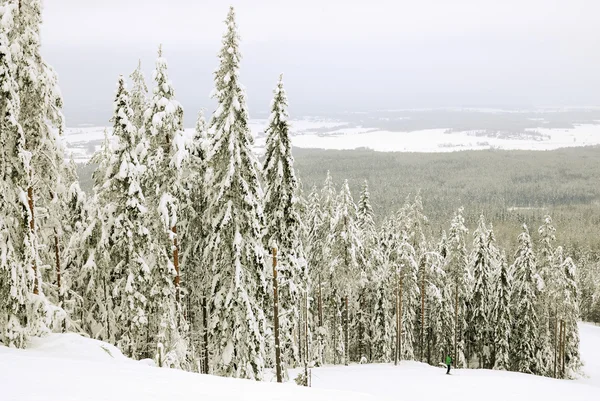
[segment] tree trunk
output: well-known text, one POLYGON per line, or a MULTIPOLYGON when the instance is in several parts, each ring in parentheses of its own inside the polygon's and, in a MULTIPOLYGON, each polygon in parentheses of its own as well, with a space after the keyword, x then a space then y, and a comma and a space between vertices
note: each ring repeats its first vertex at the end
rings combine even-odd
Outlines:
POLYGON ((401 275, 399 283, 399 337, 399 358, 402 359, 402 328, 403 306, 403 278, 401 275))
MULTIPOLYGON (((34 202, 34 191, 32 186, 29 186, 27 190, 28 194, 28 204, 31 217, 29 221, 29 229, 33 239, 35 235, 35 225, 34 202)), ((37 267, 34 253, 34 259, 32 265, 34 276, 34 282, 33 293, 37 295, 39 292, 39 288, 37 267)))
POLYGON ((277 251, 274 247, 272 251, 273 259, 273 290, 274 300, 273 304, 274 312, 274 331, 275 351, 276 373, 276 378, 278 383, 282 382, 281 356, 280 353, 279 329, 278 300, 278 294, 277 271, 277 251))
POLYGON ((421 327, 420 350, 420 359, 422 363, 424 356, 424 338, 425 316, 425 275, 426 269, 425 271, 425 266, 422 266, 421 294, 421 327))
POLYGON ((174 233, 173 244, 173 261, 176 274, 174 281, 175 289, 175 294, 176 302, 179 302, 180 298, 180 278, 179 255, 179 251, 177 233, 177 227, 173 225, 172 230, 173 235, 174 233))
POLYGON ((323 317, 322 298, 322 288, 321 279, 321 275, 319 272, 318 277, 318 320, 319 327, 323 327, 323 317))
POLYGON ((456 281, 455 290, 455 304, 454 335, 454 355, 455 367, 458 367, 457 343, 458 335, 458 297, 458 280, 456 281))
POLYGON ((557 378, 557 365, 558 345, 558 332, 557 334, 558 328, 558 320, 556 315, 555 318, 554 323, 554 369, 553 367, 554 373, 554 378, 557 378))
POLYGON ((397 286, 394 292, 395 292, 396 298, 396 332, 396 340, 394 356, 394 364, 397 365, 399 356, 399 350, 400 334, 399 303, 399 293, 398 289, 399 285, 397 285, 397 286))
POLYGON ((349 306, 348 295, 346 295, 345 298, 345 356, 344 361, 346 366, 350 365, 349 364, 349 310, 349 306))
POLYGON ((205 295, 203 298, 203 306, 202 304, 203 312, 203 349, 204 347, 203 354, 203 373, 209 374, 209 362, 208 339, 208 313, 207 300, 205 295))
MULTIPOLYGON (((56 279, 58 298, 59 308, 63 308, 64 297, 63 296, 61 284, 61 271, 59 250, 59 246, 58 233, 56 228, 54 229, 55 237, 55 248, 56 270, 56 279)), ((63 319, 61 324, 62 332, 66 332, 66 319, 63 319)))

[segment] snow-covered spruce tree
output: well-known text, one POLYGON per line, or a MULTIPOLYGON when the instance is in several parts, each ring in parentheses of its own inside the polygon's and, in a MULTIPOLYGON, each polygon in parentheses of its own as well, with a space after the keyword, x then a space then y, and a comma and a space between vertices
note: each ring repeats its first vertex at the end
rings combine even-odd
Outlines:
POLYGON ((160 46, 153 76, 156 84, 149 106, 144 115, 144 130, 149 143, 148 154, 146 158, 146 172, 144 176, 142 190, 148 202, 148 225, 152 238, 152 256, 148 261, 152 269, 151 288, 149 296, 150 304, 149 314, 156 317, 156 322, 150 322, 150 332, 155 335, 151 343, 164 345, 164 358, 157 354, 160 365, 186 368, 187 344, 184 338, 187 326, 185 321, 180 288, 179 237, 177 233, 180 199, 183 192, 182 177, 182 167, 188 155, 183 135, 183 109, 175 97, 174 90, 167 74, 167 62, 162 53, 162 46, 160 46))
POLYGON ((494 299, 492 304, 491 319, 493 330, 494 369, 503 370, 510 370, 511 366, 510 355, 510 349, 512 322, 513 317, 511 311, 512 278, 509 273, 505 255, 502 254, 496 268, 497 270, 495 277, 494 299))
POLYGON ((451 292, 451 303, 453 306, 453 331, 454 337, 452 350, 448 350, 453 356, 456 366, 460 367, 465 366, 464 347, 464 333, 467 327, 466 322, 466 302, 468 295, 470 276, 468 270, 468 259, 465 242, 465 236, 468 231, 464 225, 463 210, 461 207, 455 214, 452 220, 450 229, 446 243, 446 264, 445 269, 447 278, 446 282, 446 286, 451 292))
POLYGON ((305 289, 306 275, 306 263, 303 250, 301 218, 298 209, 298 194, 299 188, 294 169, 294 162, 292 154, 287 110, 288 104, 287 98, 283 85, 283 76, 280 75, 271 106, 271 113, 266 130, 266 149, 263 167, 263 174, 265 186, 264 206, 265 224, 265 234, 263 242, 267 250, 274 245, 278 248, 278 269, 280 280, 279 289, 280 339, 283 368, 299 366, 299 340, 300 300, 305 289))
POLYGON ((415 329, 417 308, 420 301, 420 290, 418 284, 418 264, 416 258, 414 247, 410 244, 409 233, 404 233, 401 241, 398 245, 397 252, 397 291, 399 299, 399 306, 398 310, 400 325, 400 329, 399 358, 403 360, 415 360, 415 352, 414 348, 415 342, 415 329))
POLYGON ((362 254, 359 259, 361 276, 359 281, 358 294, 358 308, 355 321, 357 327, 353 329, 357 337, 356 353, 358 362, 364 359, 370 360, 372 356, 371 342, 372 328, 370 323, 373 319, 373 313, 375 310, 375 303, 377 287, 375 285, 377 273, 374 271, 380 266, 382 261, 377 239, 377 232, 375 227, 373 210, 370 201, 370 195, 367 181, 365 180, 361 194, 357 214, 357 222, 360 233, 361 242, 363 246, 361 248, 362 254))
POLYGON ((440 344, 438 349, 437 360, 443 362, 446 355, 454 355, 455 325, 455 289, 453 277, 448 269, 447 261, 449 254, 449 248, 447 235, 444 230, 438 248, 438 252, 443 261, 443 274, 437 284, 441 294, 443 308, 440 312, 440 324, 441 329, 440 336, 440 344))
POLYGON ((205 200, 206 190, 204 186, 204 177, 206 168, 207 146, 207 131, 206 122, 202 111, 200 111, 197 118, 194 134, 189 145, 189 160, 184 171, 184 189, 185 195, 182 200, 180 227, 181 237, 183 286, 187 295, 187 314, 189 322, 192 349, 190 351, 197 364, 199 358, 201 364, 199 370, 205 374, 208 370, 208 358, 206 336, 207 307, 206 302, 209 289, 209 274, 205 265, 202 260, 203 244, 207 234, 204 220, 205 200))
POLYGON ((261 380, 265 359, 264 336, 266 321, 263 309, 266 288, 265 251, 262 242, 263 212, 261 203, 262 193, 258 178, 259 167, 257 159, 252 150, 253 138, 248 125, 249 121, 245 93, 239 81, 240 51, 234 8, 230 8, 226 21, 226 29, 219 54, 219 66, 215 73, 215 86, 213 97, 217 100, 218 106, 211 119, 209 130, 209 147, 205 185, 208 189, 205 221, 209 226, 203 261, 208 266, 212 279, 209 303, 209 343, 211 350, 211 371, 218 375, 261 380))
POLYGON ((537 341, 538 343, 539 327, 538 318, 535 307, 537 299, 539 282, 535 257, 529 232, 524 224, 523 231, 519 236, 519 247, 515 255, 515 260, 513 266, 516 276, 515 282, 514 301, 516 305, 515 315, 516 319, 514 323, 511 348, 511 361, 515 370, 525 373, 536 374, 540 372, 537 341))
POLYGON ((36 255, 33 242, 34 236, 29 227, 32 220, 27 194, 27 189, 31 184, 30 167, 31 154, 26 150, 24 133, 19 123, 21 106, 16 75, 17 66, 11 50, 11 43, 14 38, 14 19, 19 5, 15 2, 4 2, 0 8, 0 109, 1 113, 0 128, 0 149, 2 162, 0 166, 0 238, 3 245, 0 250, 0 338, 3 344, 22 348, 26 346, 29 336, 37 334, 36 327, 43 327, 45 322, 37 312, 39 303, 39 296, 33 288, 37 284, 33 267, 36 262, 36 255))
POLYGON ((469 324, 470 330, 474 337, 475 354, 478 358, 479 368, 483 368, 489 366, 489 360, 491 356, 489 350, 491 348, 489 332, 491 328, 490 319, 490 303, 491 299, 490 280, 490 275, 496 269, 497 261, 497 252, 493 244, 493 233, 490 237, 490 231, 486 225, 485 217, 481 215, 478 223, 478 227, 473 234, 473 248, 470 259, 471 269, 474 279, 470 302, 471 311, 469 324))
POLYGON ((100 148, 92 157, 89 164, 97 166, 92 176, 94 182, 93 195, 88 200, 85 210, 87 217, 85 225, 75 238, 71 248, 80 250, 80 254, 83 262, 78 272, 74 275, 72 288, 81 298, 81 302, 75 312, 75 317, 83 331, 88 333, 91 337, 112 343, 116 342, 116 328, 115 315, 112 294, 110 255, 110 249, 108 245, 110 234, 109 228, 112 223, 111 205, 106 203, 107 198, 103 193, 109 189, 107 179, 113 157, 114 148, 108 130, 104 130, 104 140, 100 148))
POLYGON ((541 363, 540 368, 544 370, 539 373, 549 376, 554 376, 553 364, 549 362, 554 360, 553 356, 557 351, 554 346, 556 343, 557 314, 556 312, 557 304, 561 302, 557 298, 559 291, 557 286, 559 279, 560 264, 555 261, 554 249, 555 235, 556 230, 552 224, 552 218, 547 214, 544 218, 544 224, 538 228, 539 242, 537 265, 538 273, 542 283, 537 299, 536 310, 539 321, 539 336, 538 357, 541 363))
MULTIPOLYGON (((559 376, 566 378, 575 378, 582 365, 580 358, 579 347, 579 334, 577 322, 580 320, 579 307, 579 297, 578 288, 576 280, 576 265, 570 257, 564 257, 562 247, 558 247, 555 251, 555 260, 557 263, 557 281, 556 286, 558 290, 558 294, 557 298, 561 300, 556 309, 557 314, 556 319, 564 322, 564 371, 559 376)), ((559 366, 563 366, 563 361, 557 361, 559 366)))
POLYGON ((148 90, 141 67, 141 60, 139 60, 137 68, 132 73, 130 76, 132 82, 132 86, 130 98, 131 108, 133 113, 131 121, 135 127, 139 130, 143 128, 144 120, 144 114, 148 107, 148 100, 147 98, 148 90))
POLYGON ((46 239, 47 245, 43 253, 45 262, 52 268, 45 269, 44 279, 45 291, 49 300, 59 307, 53 318, 53 330, 64 332, 74 323, 69 316, 73 309, 74 300, 71 292, 71 272, 67 272, 67 268, 72 267, 72 259, 68 253, 68 248, 72 236, 77 234, 78 226, 85 217, 83 213, 83 204, 85 196, 78 185, 75 162, 66 163, 64 157, 62 147, 54 154, 61 159, 54 162, 59 168, 55 185, 51 193, 51 197, 43 213, 38 213, 39 221, 43 223, 40 232, 46 239))
POLYGON ((309 196, 306 223, 307 231, 305 243, 305 252, 307 260, 308 272, 312 286, 312 296, 314 300, 312 309, 313 323, 312 331, 315 335, 312 350, 312 358, 317 366, 322 366, 324 361, 327 337, 327 329, 324 323, 323 314, 324 304, 323 306, 324 279, 327 275, 328 270, 325 263, 327 253, 325 247, 326 242, 329 231, 329 222, 325 224, 321 207, 321 199, 315 186, 309 196))
MULTIPOLYGON (((40 234, 40 229, 48 228, 35 217, 47 216, 48 207, 54 196, 53 187, 65 161, 57 145, 58 135, 63 133, 62 100, 54 71, 41 57, 39 35, 41 20, 41 2, 37 0, 22 0, 18 2, 4 1, 2 9, 2 64, 6 69, 3 73, 3 95, 8 95, 3 102, 6 135, 13 137, 6 140, 6 149, 15 168, 10 168, 5 164, 13 186, 16 204, 7 203, 6 208, 15 211, 23 204, 27 210, 20 210, 21 217, 26 219, 20 227, 26 230, 20 234, 5 230, 6 243, 13 242, 12 247, 20 247, 18 259, 12 259, 4 269, 14 274, 7 281, 7 288, 15 286, 11 291, 13 318, 15 309, 20 309, 21 320, 8 318, 6 329, 9 344, 24 346, 27 336, 46 332, 52 316, 59 311, 49 303, 44 295, 44 284, 41 268, 45 262, 42 249, 48 249, 50 238, 40 234), (17 240, 19 244, 14 243, 15 235, 24 237, 17 240), (32 280, 32 287, 28 289, 27 280, 32 280), (20 264, 25 261, 27 268, 20 264)), ((8 212, 4 224, 10 224, 13 217, 8 212)))
POLYGON ((410 225, 410 242, 415 251, 415 260, 418 266, 418 281, 420 301, 417 306, 417 318, 414 326, 415 350, 415 355, 419 360, 423 361, 425 353, 425 335, 426 315, 427 303, 426 305, 427 296, 426 282, 428 278, 426 265, 428 256, 427 242, 425 236, 425 228, 428 223, 428 218, 424 215, 421 195, 418 193, 408 208, 407 212, 410 225))
POLYGON ((129 94, 125 86, 124 78, 119 76, 112 117, 113 134, 118 140, 107 170, 105 187, 101 200, 106 207, 110 223, 108 229, 108 246, 110 250, 111 282, 111 290, 116 316, 117 345, 124 353, 133 358, 140 358, 145 348, 148 326, 147 305, 150 286, 150 264, 148 259, 150 250, 150 230, 146 225, 149 221, 146 216, 148 211, 141 185, 145 167, 139 156, 139 137, 132 121, 133 116, 129 94))
POLYGON ((347 179, 343 185, 337 200, 337 208, 333 221, 331 233, 328 240, 331 257, 331 261, 329 274, 330 278, 330 284, 332 288, 331 305, 334 321, 332 327, 336 344, 335 351, 336 361, 343 360, 346 366, 349 362, 349 309, 350 299, 354 296, 360 275, 360 258, 362 245, 356 219, 357 208, 352 198, 347 179))
POLYGON ((339 311, 339 300, 334 299, 333 288, 331 282, 331 276, 330 272, 332 256, 331 256, 329 239, 336 214, 337 204, 337 195, 333 179, 329 171, 327 171, 326 178, 323 186, 321 190, 321 199, 322 223, 321 228, 323 241, 321 245, 323 273, 318 279, 317 285, 321 288, 318 295, 321 302, 321 322, 327 321, 327 326, 326 331, 327 337, 325 341, 328 345, 325 350, 324 361, 329 364, 334 363, 339 363, 337 354, 342 353, 339 349, 341 341, 341 334, 332 329, 336 327, 341 330, 339 311))
POLYGON ((452 313, 451 306, 444 302, 444 298, 442 290, 444 285, 445 275, 443 270, 444 258, 434 249, 426 253, 425 262, 425 272, 426 277, 425 286, 425 292, 424 347, 425 359, 427 363, 435 365, 445 357, 446 347, 444 340, 444 334, 450 339, 447 344, 451 344, 451 330, 448 336, 444 331, 444 322, 448 322, 447 327, 451 327, 452 317, 452 313))
POLYGON ((380 227, 378 239, 382 262, 377 271, 376 281, 377 288, 375 304, 380 306, 375 309, 372 323, 373 329, 372 341, 373 353, 372 360, 382 362, 390 362, 394 357, 396 325, 395 314, 397 304, 396 299, 397 282, 396 277, 396 248, 399 234, 396 229, 393 217, 387 217, 380 227))

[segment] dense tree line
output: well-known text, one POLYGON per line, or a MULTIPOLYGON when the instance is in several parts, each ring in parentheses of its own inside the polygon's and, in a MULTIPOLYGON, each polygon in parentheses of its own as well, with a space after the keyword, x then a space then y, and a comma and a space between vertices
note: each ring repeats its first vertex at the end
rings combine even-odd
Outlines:
POLYGON ((63 124, 56 76, 39 55, 40 0, 3 1, 1 19, 0 46, 2 177, 0 233, 3 239, 0 262, 0 340, 6 345, 25 348, 29 337, 52 331, 75 331, 117 345, 128 357, 154 359, 159 366, 258 380, 278 361, 283 371, 299 366, 416 360, 436 365, 450 353, 458 366, 503 369, 556 377, 572 377, 579 368, 579 305, 576 264, 556 242, 551 217, 545 216, 535 242, 524 224, 515 247, 502 249, 497 243, 492 225, 482 213, 471 240, 462 208, 456 210, 446 231, 433 233, 420 195, 410 197, 383 218, 374 214, 368 183, 364 181, 357 206, 347 179, 339 187, 330 173, 324 174, 324 184, 305 194, 296 175, 289 134, 288 103, 282 76, 277 83, 268 122, 266 154, 262 166, 254 153, 245 93, 239 75, 241 57, 234 9, 229 10, 212 94, 218 105, 207 124, 200 113, 192 140, 183 139, 182 110, 169 79, 166 59, 159 47, 152 92, 149 96, 140 66, 133 72, 131 93, 123 76, 119 77, 113 105, 112 134, 94 157, 94 190, 88 198, 79 188, 72 164, 65 162, 58 140, 63 124))

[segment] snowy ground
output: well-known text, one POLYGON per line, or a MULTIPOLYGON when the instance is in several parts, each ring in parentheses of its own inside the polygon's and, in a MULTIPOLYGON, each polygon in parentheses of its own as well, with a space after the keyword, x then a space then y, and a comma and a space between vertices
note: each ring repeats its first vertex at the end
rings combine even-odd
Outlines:
POLYGON ((574 381, 557 380, 516 373, 481 370, 455 370, 451 376, 444 375, 444 369, 413 362, 403 362, 397 367, 385 364, 326 367, 312 370, 312 389, 305 389, 294 384, 260 383, 244 380, 226 379, 151 367, 146 364, 129 360, 112 346, 72 334, 54 335, 33 341, 29 350, 15 350, 0 346, 0 401, 97 401, 234 400, 262 401, 277 400, 333 400, 355 401, 362 400, 468 400, 505 401, 534 400, 554 401, 575 400, 589 401, 598 400, 600 389, 600 327, 581 323, 581 350, 587 377, 574 381))
MULTIPOLYGON (((549 150, 566 147, 600 145, 600 125, 590 124, 577 125, 569 129, 558 129, 540 128, 527 130, 531 135, 522 133, 516 136, 479 131, 456 131, 445 129, 427 129, 408 132, 390 131, 367 127, 355 126, 346 122, 311 118, 291 121, 293 146, 303 148, 338 149, 349 149, 366 148, 378 151, 421 152, 448 152, 461 150, 504 149, 549 150)), ((98 149, 104 137, 104 127, 82 127, 80 128, 67 128, 64 141, 69 154, 77 161, 83 162, 89 160, 94 151, 98 149)), ((263 132, 266 126, 266 120, 250 120, 250 127, 255 137, 255 146, 258 153, 264 151, 265 138, 263 132)), ((193 129, 186 129, 187 138, 193 136, 193 129)))

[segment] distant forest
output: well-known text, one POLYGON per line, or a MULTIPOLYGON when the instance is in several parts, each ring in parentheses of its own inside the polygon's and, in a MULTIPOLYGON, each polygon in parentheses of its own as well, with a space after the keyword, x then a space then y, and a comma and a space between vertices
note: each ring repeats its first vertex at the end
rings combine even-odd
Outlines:
MULTIPOLYGON (((321 189, 328 169, 338 187, 347 178, 356 201, 364 179, 369 181, 376 222, 397 211, 404 203, 407 196, 421 192, 425 213, 430 219, 429 230, 435 235, 448 226, 454 211, 461 206, 465 206, 466 225, 473 230, 482 211, 494 227, 498 242, 506 246, 514 247, 523 222, 532 228, 539 226, 545 214, 550 214, 556 227, 558 240, 575 253, 583 247, 600 252, 600 215, 598 211, 600 196, 600 147, 569 148, 552 151, 509 151, 497 150, 442 153, 422 153, 376 152, 368 150, 346 150, 294 149, 295 165, 302 183, 305 197, 314 185, 321 189)), ((78 165, 78 171, 82 187, 87 192, 91 192, 91 176, 94 166, 78 165)))

